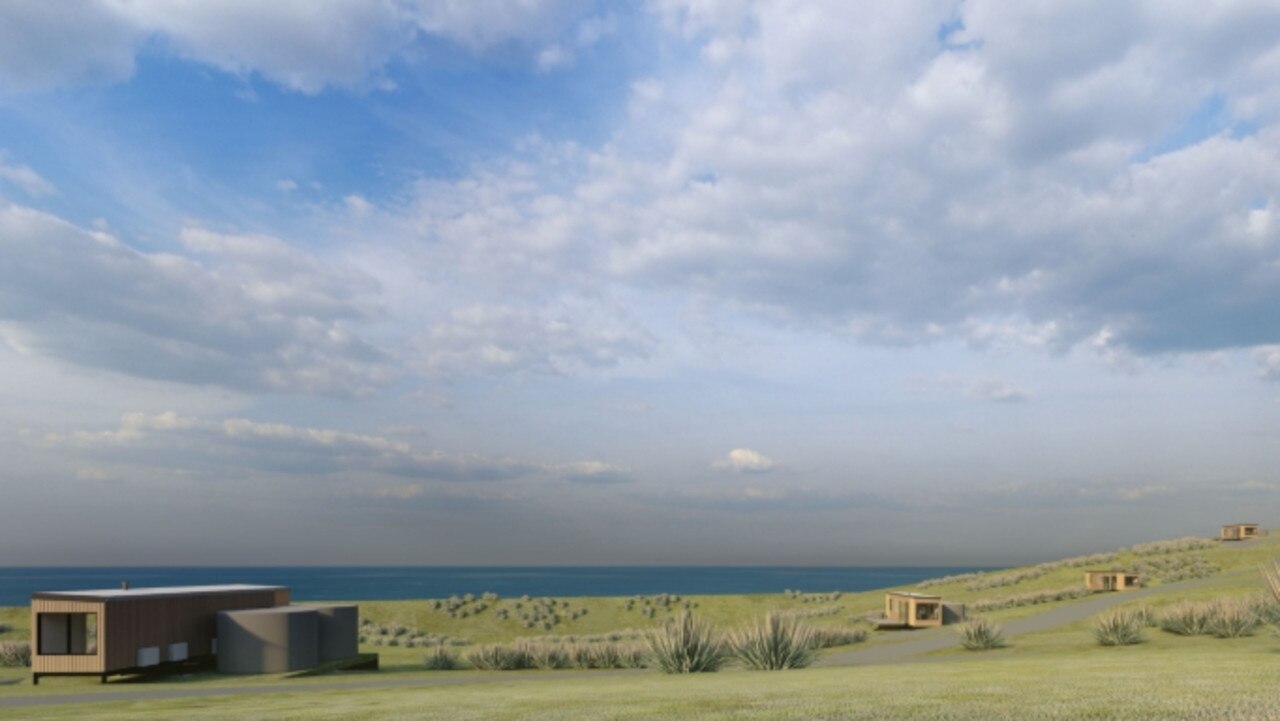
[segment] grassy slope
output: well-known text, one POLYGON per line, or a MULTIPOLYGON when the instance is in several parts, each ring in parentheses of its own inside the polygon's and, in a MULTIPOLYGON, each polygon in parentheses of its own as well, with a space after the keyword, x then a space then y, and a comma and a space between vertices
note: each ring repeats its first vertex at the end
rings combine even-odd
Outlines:
MULTIPOLYGON (((807 670, 768 675, 737 671, 675 679, 649 673, 619 678, 604 676, 588 680, 533 671, 540 683, 508 683, 440 688, 325 692, 324 712, 309 704, 296 718, 343 718, 365 711, 410 717, 489 718, 643 718, 675 714, 700 718, 762 718, 865 717, 990 718, 1001 705, 1015 704, 1019 718, 1067 718, 1096 713, 1101 718, 1178 718, 1174 712, 1226 703, 1242 713, 1254 701, 1272 704, 1261 718, 1280 718, 1280 708, 1267 691, 1280 657, 1280 642, 1268 631, 1243 639, 1181 638, 1150 629, 1142 646, 1116 649, 1097 647, 1085 622, 1018 638, 1009 649, 978 654, 947 650, 934 655, 960 663, 807 670), (902 696, 897 690, 919 684, 922 692, 902 696), (1135 688, 1140 696, 1133 703, 1124 700, 1135 688)), ((522 628, 518 620, 500 621, 491 610, 467 619, 451 618, 422 601, 362 602, 362 614, 378 623, 398 623, 482 643, 543 634, 522 628)), ((1200 588, 1146 597, 1143 602, 1158 606, 1184 599, 1259 593, 1258 565, 1280 554, 1280 533, 1258 541, 1197 551, 1224 569, 1200 588)), ((882 597, 879 590, 809 604, 779 595, 693 597, 698 614, 727 626, 775 608, 809 609, 841 606, 839 615, 812 619, 815 624, 847 625, 851 616, 878 607, 882 597)), ((121 705, 120 717, 163 718, 181 708, 183 716, 199 717, 201 707, 216 715, 287 717, 305 698, 290 694, 194 702, 180 701, 121 705)), ((623 598, 571 599, 571 608, 588 608, 588 615, 556 627, 554 634, 591 634, 626 628, 643 628, 661 622, 624 609, 623 598)), ((1082 569, 1064 569, 1012 586, 967 593, 960 583, 928 589, 950 599, 967 601, 1080 583, 1082 569)), ((371 647, 382 655, 386 670, 376 677, 473 679, 478 673, 428 674, 420 669, 421 649, 371 647)), ((0 695, 100 690, 77 679, 61 679, 33 690, 27 683, 0 687, 0 695)), ((211 686, 279 683, 277 676, 250 679, 196 678, 189 682, 211 686)), ((25 609, 0 609, 0 620, 19 627, 0 639, 25 636, 25 609)), ((1007 609, 989 615, 999 620, 1034 613, 1058 604, 1007 609)), ((57 708, 24 711, 23 717, 54 718, 83 714, 57 708)), ((902 634, 877 634, 871 643, 900 641, 902 634)), ((137 689, 151 684, 113 684, 111 691, 137 689)), ((0 679, 25 675, 17 670, 0 669, 0 679)), ((93 716, 112 718, 104 705, 93 716)), ((1130 559, 1124 556, 1112 565, 1122 568, 1130 559)))

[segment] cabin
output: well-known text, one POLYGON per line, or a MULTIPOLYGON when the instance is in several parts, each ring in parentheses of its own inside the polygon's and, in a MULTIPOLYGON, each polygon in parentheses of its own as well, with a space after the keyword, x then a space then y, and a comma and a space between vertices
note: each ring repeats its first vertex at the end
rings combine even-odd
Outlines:
POLYGON ((283 586, 236 585, 134 588, 33 593, 31 600, 31 627, 33 631, 32 664, 33 684, 42 677, 54 675, 98 675, 105 684, 108 676, 139 672, 161 665, 212 656, 216 651, 216 614, 221 611, 282 606, 289 604, 289 590, 283 586))
POLYGON ((1258 537, 1262 534, 1258 523, 1236 523, 1222 526, 1220 532, 1220 540, 1225 541, 1235 541, 1246 540, 1258 537))
MULTIPOLYGON (((357 606, 307 607, 290 605, 290 590, 284 586, 234 585, 107 589, 33 593, 31 600, 33 685, 46 676, 65 675, 98 676, 104 684, 109 676, 149 672, 193 661, 217 661, 220 672, 257 673, 300 670, 333 660, 357 660, 357 606)), ((376 657, 367 661, 376 669, 376 657)))
POLYGON ((901 591, 891 591, 886 593, 884 618, 880 621, 880 626, 892 626, 910 628, 921 628, 934 627, 943 625, 943 602, 940 596, 901 591))
POLYGON ((1085 586, 1092 591, 1126 591, 1141 587, 1141 576, 1135 573, 1114 569, 1112 570, 1095 570, 1085 571, 1085 586))

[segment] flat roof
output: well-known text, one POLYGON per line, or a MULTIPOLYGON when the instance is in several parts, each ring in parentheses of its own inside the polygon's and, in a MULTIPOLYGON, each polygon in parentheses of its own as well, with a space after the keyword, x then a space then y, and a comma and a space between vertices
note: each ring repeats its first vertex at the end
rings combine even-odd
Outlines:
POLYGON ((916 593, 917 592, 899 591, 888 591, 887 593, 891 595, 905 596, 910 597, 929 600, 940 600, 941 596, 937 595, 916 593))
POLYGON ((1095 569, 1093 570, 1087 570, 1084 572, 1091 574, 1113 574, 1136 575, 1141 575, 1138 572, 1120 569, 1095 569))
POLYGON ((275 586, 244 584, 225 584, 219 585, 156 587, 102 589, 38 592, 32 594, 32 599, 50 599, 103 600, 135 599, 165 597, 211 595, 245 592, 287 590, 286 586, 275 586))
POLYGON ((1224 524, 1223 528, 1238 526, 1258 526, 1258 523, 1249 523, 1238 523, 1224 524))

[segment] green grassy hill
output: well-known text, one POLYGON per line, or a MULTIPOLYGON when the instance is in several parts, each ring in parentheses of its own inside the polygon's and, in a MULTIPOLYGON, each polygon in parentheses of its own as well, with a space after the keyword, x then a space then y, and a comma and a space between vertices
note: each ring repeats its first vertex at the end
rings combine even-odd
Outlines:
MULTIPOLYGON (((298 692, 191 699, 131 701, 22 709, 22 718, 374 718, 381 717, 469 719, 722 718, 779 719, 821 718, 1020 719, 1114 718, 1119 719, 1241 718, 1280 719, 1280 703, 1273 692, 1275 673, 1280 670, 1280 636, 1266 627, 1246 638, 1183 637, 1148 627, 1140 645, 1103 648, 1094 640, 1089 619, 1013 637, 1008 648, 975 653, 950 645, 909 662, 757 673, 733 668, 716 673, 673 678, 651 671, 430 672, 421 665, 426 648, 404 645, 417 634, 429 634, 416 643, 489 644, 539 636, 578 637, 652 628, 686 608, 726 629, 776 609, 798 613, 813 625, 853 627, 861 615, 880 610, 884 592, 840 593, 813 589, 815 593, 647 598, 468 599, 361 602, 361 614, 370 623, 362 649, 382 654, 383 672, 287 680, 298 692), (390 688, 329 688, 333 683, 362 683, 371 679, 390 688)), ((1144 545, 1089 559, 1069 559, 908 587, 974 605, 1082 585, 1084 568, 1119 568, 1144 571, 1150 589, 1139 598, 1114 593, 1123 606, 1139 604, 1158 609, 1184 601, 1257 596, 1263 591, 1258 566, 1280 555, 1280 533, 1239 543, 1176 541, 1144 545), (1186 575, 1201 577, 1189 584, 1175 580, 1186 575)), ((286 682, 279 676, 231 678, 209 675, 108 685, 107 694, 159 688, 251 689, 286 682)), ((22 669, 0 669, 0 698, 104 691, 86 679, 54 679, 33 689, 22 669)), ((1085 601, 1080 598, 997 609, 982 614, 1000 623, 1085 601)), ((13 626, 0 640, 28 637, 26 608, 0 609, 0 622, 13 626)), ((828 650, 834 654, 922 637, 913 633, 876 632, 863 646, 828 650)))

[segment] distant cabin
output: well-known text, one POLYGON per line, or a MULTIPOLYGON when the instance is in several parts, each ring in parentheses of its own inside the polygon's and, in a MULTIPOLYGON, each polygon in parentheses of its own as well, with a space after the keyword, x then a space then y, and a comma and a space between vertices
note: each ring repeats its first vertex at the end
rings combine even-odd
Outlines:
POLYGON ((33 684, 46 676, 66 675, 99 676, 104 684, 110 675, 141 673, 203 659, 217 661, 218 670, 225 673, 268 673, 298 670, 331 660, 352 659, 358 655, 357 606, 309 607, 290 606, 290 590, 282 586, 237 585, 132 588, 34 593, 31 598, 32 664, 33 684))
POLYGON ((941 596, 899 591, 886 592, 884 618, 879 624, 883 626, 894 626, 910 628, 921 628, 943 626, 943 602, 941 596))
POLYGON ((1227 541, 1235 541, 1252 539, 1262 535, 1258 523, 1239 523, 1225 525, 1221 527, 1220 536, 1220 540, 1227 541))
POLYGON ((1085 572, 1085 586, 1092 591, 1126 591, 1139 587, 1141 582, 1141 575, 1121 570, 1094 570, 1085 572))

